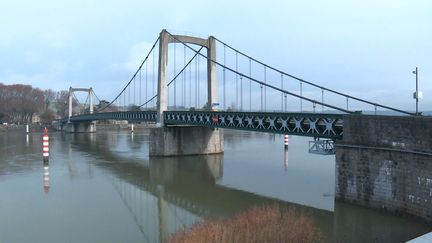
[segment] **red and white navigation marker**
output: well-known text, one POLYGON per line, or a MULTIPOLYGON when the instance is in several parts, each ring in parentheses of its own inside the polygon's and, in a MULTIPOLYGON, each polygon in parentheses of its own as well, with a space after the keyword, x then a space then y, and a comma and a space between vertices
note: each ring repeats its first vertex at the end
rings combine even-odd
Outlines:
POLYGON ((288 135, 284 135, 284 146, 285 150, 288 150, 289 141, 288 140, 288 135))
POLYGON ((43 160, 44 162, 48 162, 49 158, 49 141, 48 130, 45 126, 44 130, 43 141, 43 160))

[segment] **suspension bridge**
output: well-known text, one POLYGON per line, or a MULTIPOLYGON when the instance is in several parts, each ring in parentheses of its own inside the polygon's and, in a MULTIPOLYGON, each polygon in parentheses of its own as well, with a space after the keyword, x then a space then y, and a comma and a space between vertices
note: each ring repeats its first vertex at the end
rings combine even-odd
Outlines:
POLYGON ((68 117, 61 120, 61 124, 73 124, 71 131, 94 131, 96 120, 125 120, 131 122, 155 122, 158 127, 181 125, 235 129, 305 136, 335 140, 343 137, 343 114, 361 113, 361 109, 375 115, 383 110, 406 115, 416 115, 416 114, 366 100, 322 86, 287 73, 264 63, 248 55, 212 36, 204 38, 182 35, 175 35, 163 30, 144 59, 130 79, 112 100, 103 104, 97 96, 100 106, 93 112, 92 96, 94 90, 70 88, 69 110, 68 117), (72 100, 75 91, 88 92, 89 108, 80 113, 73 115, 72 100), (222 76, 222 83, 218 82, 217 76, 222 76), (168 59, 168 52, 172 52, 172 58, 168 59), (203 49, 208 50, 205 55, 203 49), (168 66, 173 67, 169 71, 168 66))
POLYGON ((391 211, 404 212, 432 221, 432 182, 432 165, 430 161, 432 154, 432 118, 360 98, 309 81, 275 68, 244 53, 213 36, 203 38, 185 35, 177 35, 163 29, 148 53, 135 72, 111 101, 101 101, 91 89, 70 89, 70 97, 77 91, 88 92, 89 108, 73 115, 73 98, 69 99, 69 115, 60 121, 63 127, 71 132, 93 132, 96 128, 95 121, 106 120, 124 120, 130 122, 153 122, 157 125, 150 133, 150 156, 169 156, 223 153, 223 128, 305 136, 313 137, 318 149, 320 141, 335 142, 336 166, 336 199, 374 208, 385 208, 391 211), (99 106, 93 109, 93 94, 99 101, 99 106))

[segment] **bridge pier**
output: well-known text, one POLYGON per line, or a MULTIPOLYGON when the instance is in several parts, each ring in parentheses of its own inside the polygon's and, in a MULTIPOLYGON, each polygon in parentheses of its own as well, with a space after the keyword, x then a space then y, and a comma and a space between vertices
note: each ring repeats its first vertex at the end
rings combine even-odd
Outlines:
POLYGON ((336 188, 335 196, 337 200, 351 203, 372 208, 377 208, 399 213, 415 215, 428 221, 432 221, 432 118, 422 117, 382 116, 347 115, 343 117, 344 129, 343 140, 336 142, 336 188))
POLYGON ((153 128, 150 133, 150 147, 149 156, 171 156, 194 155, 216 154, 223 153, 223 132, 219 129, 203 127, 187 126, 166 126, 168 127, 153 128))
POLYGON ((64 125, 62 130, 63 130, 69 133, 92 133, 96 132, 96 123, 92 121, 93 122, 74 122, 68 123, 64 125))

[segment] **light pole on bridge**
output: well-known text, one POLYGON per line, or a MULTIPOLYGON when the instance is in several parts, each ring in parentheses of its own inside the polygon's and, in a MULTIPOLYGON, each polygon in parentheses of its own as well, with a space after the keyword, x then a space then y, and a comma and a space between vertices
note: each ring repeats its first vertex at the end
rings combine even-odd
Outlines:
POLYGON ((418 115, 419 114, 418 111, 418 100, 421 99, 423 95, 421 91, 419 93, 418 88, 418 67, 416 67, 414 71, 411 72, 416 75, 416 90, 414 94, 413 93, 413 97, 416 101, 416 113, 414 114, 418 115))

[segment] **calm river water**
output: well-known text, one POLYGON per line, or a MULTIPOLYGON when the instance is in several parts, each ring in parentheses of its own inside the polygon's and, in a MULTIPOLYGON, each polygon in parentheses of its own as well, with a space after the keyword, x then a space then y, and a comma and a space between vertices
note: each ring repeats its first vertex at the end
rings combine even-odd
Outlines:
POLYGON ((50 163, 44 166, 42 159, 42 133, 33 133, 27 136, 21 132, 0 133, 0 243, 23 242, 159 242, 162 237, 209 217, 224 217, 231 216, 254 205, 275 204, 306 211, 315 221, 323 233, 327 242, 402 242, 429 231, 431 227, 414 218, 398 217, 382 212, 346 204, 334 202, 335 165, 334 156, 313 155, 307 152, 309 138, 290 136, 290 150, 285 154, 283 146, 283 136, 266 134, 225 130, 225 151, 223 155, 170 158, 148 158, 148 131, 104 131, 100 130, 95 134, 72 134, 50 133, 50 163))

